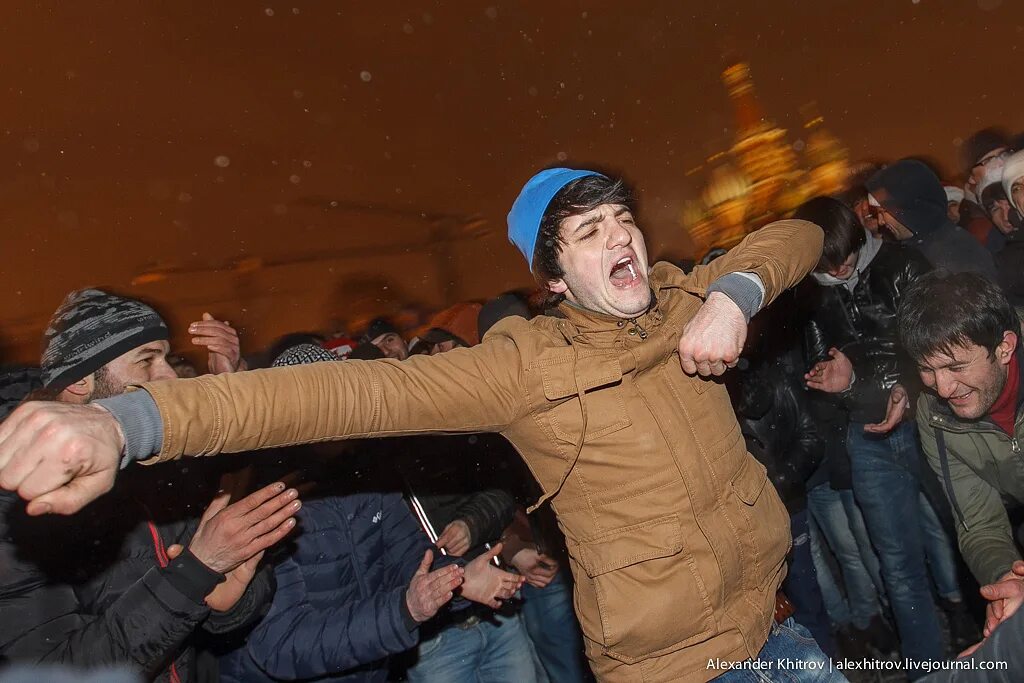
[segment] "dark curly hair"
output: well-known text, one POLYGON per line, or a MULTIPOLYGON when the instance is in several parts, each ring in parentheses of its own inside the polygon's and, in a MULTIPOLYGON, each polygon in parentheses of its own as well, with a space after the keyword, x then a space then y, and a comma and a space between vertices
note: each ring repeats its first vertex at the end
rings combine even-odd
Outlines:
MULTIPOLYGON (((569 217, 584 214, 604 204, 625 205, 631 212, 635 210, 635 200, 632 192, 621 179, 612 179, 599 175, 591 175, 574 180, 561 189, 551 200, 541 221, 533 258, 533 272, 537 282, 543 289, 548 290, 549 282, 564 277, 564 271, 559 262, 563 242, 560 231, 562 222, 569 217)), ((550 292, 544 305, 549 309, 564 300, 564 295, 550 292)))

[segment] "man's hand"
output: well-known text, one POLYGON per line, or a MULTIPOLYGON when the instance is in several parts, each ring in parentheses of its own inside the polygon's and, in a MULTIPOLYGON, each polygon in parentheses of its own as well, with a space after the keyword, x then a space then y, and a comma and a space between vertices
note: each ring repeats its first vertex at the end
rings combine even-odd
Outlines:
POLYGON ((406 592, 406 604, 413 619, 418 623, 422 623, 433 617, 443 605, 450 601, 453 596, 453 591, 463 583, 463 569, 456 565, 450 565, 434 571, 430 571, 433 558, 433 551, 427 550, 406 592))
MULTIPOLYGON (((205 601, 208 607, 215 611, 225 612, 232 608, 242 596, 255 575, 260 561, 265 551, 261 551, 225 575, 225 581, 220 583, 206 596, 205 601)), ((170 560, 175 559, 183 550, 183 546, 179 544, 173 544, 167 548, 167 555, 170 560)))
POLYGON ((817 362, 804 377, 809 388, 828 393, 840 393, 849 389, 853 378, 853 366, 848 357, 836 348, 834 347, 829 349, 830 360, 817 362))
POLYGON ((189 333, 193 335, 191 342, 195 345, 207 347, 208 353, 208 371, 212 374, 218 374, 235 372, 241 369, 241 363, 240 342, 236 331, 227 322, 217 321, 210 313, 203 313, 202 320, 191 323, 189 327, 189 333))
POLYGON ((901 385, 897 384, 892 387, 886 413, 885 419, 880 423, 868 424, 863 427, 865 432, 880 434, 886 434, 893 430, 903 420, 907 413, 909 406, 909 398, 906 391, 901 385))
POLYGON ((470 530, 468 524, 462 520, 456 519, 447 525, 436 541, 436 545, 440 548, 444 548, 449 555, 460 557, 466 553, 472 547, 470 530))
POLYGON ((229 491, 220 491, 203 514, 198 527, 189 545, 191 552, 210 569, 225 574, 282 539, 295 525, 294 515, 301 506, 296 489, 285 489, 284 483, 276 482, 232 504, 228 504, 231 495, 229 491))
POLYGON ((474 559, 466 567, 461 593, 462 597, 495 609, 501 608, 502 601, 511 598, 522 585, 525 578, 500 569, 492 564, 492 559, 501 552, 502 544, 498 543, 487 552, 474 559))
POLYGON ((1010 571, 1003 575, 997 582, 981 587, 981 594, 989 603, 986 609, 986 618, 982 635, 987 639, 998 625, 1012 616, 1020 607, 1024 599, 1024 561, 1019 560, 1014 562, 1010 571))
POLYGON ((113 487, 125 439, 118 423, 112 415, 98 405, 76 405, 54 402, 32 401, 21 406, 0 424, 0 488, 17 492, 23 499, 30 501, 26 509, 31 516, 48 513, 72 514, 113 487))
POLYGON ((747 323, 741 310, 729 297, 720 292, 712 292, 694 316, 684 327, 679 344, 679 356, 683 371, 690 375, 719 376, 737 363, 745 341, 747 332, 747 323))
POLYGON ((518 570, 529 584, 537 588, 545 588, 557 576, 558 568, 557 562, 533 548, 523 548, 511 559, 510 564, 518 570))

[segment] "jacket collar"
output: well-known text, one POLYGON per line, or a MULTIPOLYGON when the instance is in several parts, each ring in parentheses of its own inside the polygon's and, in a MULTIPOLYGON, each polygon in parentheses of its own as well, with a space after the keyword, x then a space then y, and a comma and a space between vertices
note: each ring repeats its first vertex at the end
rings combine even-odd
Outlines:
POLYGON ((679 277, 672 277, 679 271, 670 264, 658 262, 651 270, 649 277, 651 292, 651 304, 647 310, 633 318, 622 318, 585 309, 567 301, 560 303, 557 310, 575 330, 574 337, 580 335, 590 337, 597 335, 615 338, 629 334, 628 330, 632 329, 643 330, 645 335, 659 326, 663 319, 663 305, 670 290, 678 288, 682 285, 679 277))

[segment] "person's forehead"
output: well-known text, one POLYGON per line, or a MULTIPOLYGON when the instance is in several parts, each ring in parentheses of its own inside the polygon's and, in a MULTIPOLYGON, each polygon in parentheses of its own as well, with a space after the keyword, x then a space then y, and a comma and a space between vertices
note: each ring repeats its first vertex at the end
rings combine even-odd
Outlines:
POLYGON ((954 344, 948 349, 949 353, 942 351, 937 352, 925 358, 923 364, 928 367, 933 368, 938 368, 947 366, 958 363, 968 362, 977 358, 979 354, 984 353, 985 349, 981 346, 973 343, 965 344, 954 344))

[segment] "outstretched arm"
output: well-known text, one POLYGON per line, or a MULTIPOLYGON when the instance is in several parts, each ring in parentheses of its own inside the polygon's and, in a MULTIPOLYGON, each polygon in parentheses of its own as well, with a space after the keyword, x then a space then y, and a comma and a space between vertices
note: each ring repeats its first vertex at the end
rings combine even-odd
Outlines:
POLYGON ((102 407, 38 402, 25 404, 0 425, 0 488, 15 491, 30 502, 31 514, 72 513, 111 488, 123 453, 131 458, 158 454, 157 460, 369 436, 395 436, 414 433, 499 431, 523 414, 526 401, 520 378, 521 361, 513 339, 495 335, 482 345, 435 356, 418 356, 405 361, 346 361, 144 384, 142 392, 115 398, 123 414, 154 417, 156 424, 120 423, 102 407), (153 441, 140 449, 145 436, 153 441))

